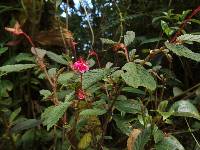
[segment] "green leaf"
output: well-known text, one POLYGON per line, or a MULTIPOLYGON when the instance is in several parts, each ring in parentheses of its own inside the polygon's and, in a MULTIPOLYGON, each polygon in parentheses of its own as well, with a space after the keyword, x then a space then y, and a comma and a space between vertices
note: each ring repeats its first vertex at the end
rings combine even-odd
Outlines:
POLYGON ((122 70, 124 70, 124 73, 121 75, 124 80, 126 83, 126 84, 135 88, 139 88, 137 87, 141 86, 145 87, 150 90, 155 90, 156 86, 156 83, 154 79, 144 67, 138 64, 132 63, 134 62, 130 62, 126 64, 122 67, 122 70))
POLYGON ((43 90, 45 89, 41 90, 40 89, 40 94, 43 95, 43 99, 47 99, 48 97, 52 95, 52 93, 48 90, 43 90))
POLYGON ((32 68, 36 66, 35 64, 17 64, 13 65, 7 65, 0 67, 0 72, 9 73, 14 72, 18 72, 32 68))
POLYGON ((162 141, 161 141, 157 143, 156 142, 155 148, 156 146, 156 150, 184 150, 184 148, 180 143, 174 136, 170 135, 169 136, 165 136, 162 141))
POLYGON ((50 68, 48 71, 48 75, 52 78, 56 76, 57 72, 57 68, 50 68))
POLYGON ((46 54, 47 51, 43 49, 37 48, 32 47, 31 50, 32 53, 38 57, 42 59, 43 59, 46 54))
POLYGON ((200 62, 200 54, 198 53, 193 52, 189 49, 186 47, 182 45, 177 45, 172 43, 166 42, 165 43, 166 47, 174 53, 179 56, 181 56, 194 60, 198 62, 200 62))
POLYGON ((33 58, 32 54, 28 53, 19 53, 15 58, 16 62, 18 62, 18 63, 23 61, 34 62, 34 56, 33 58))
POLYGON ((127 100, 117 100, 114 105, 116 108, 118 110, 122 112, 130 113, 134 114, 139 113, 141 113, 141 103, 138 101, 129 99, 127 100))
POLYGON ((129 135, 132 129, 132 127, 130 123, 130 120, 125 119, 118 115, 114 115, 113 118, 114 119, 117 126, 123 134, 129 135))
POLYGON ((144 147, 150 139, 151 135, 152 129, 151 127, 148 127, 144 129, 137 137, 134 143, 133 144, 133 149, 136 150, 144 150, 144 147))
POLYGON ((7 51, 8 49, 8 47, 0 47, 0 55, 7 51))
POLYGON ((47 130, 48 130, 58 122, 58 121, 63 115, 67 109, 71 104, 71 102, 61 102, 59 105, 55 106, 51 106, 45 109, 45 110, 42 114, 41 116, 43 125, 47 126, 47 130))
POLYGON ((115 42, 109 39, 104 38, 100 38, 101 42, 104 44, 108 44, 112 45, 118 43, 116 42, 115 42))
POLYGON ((62 55, 59 55, 55 53, 48 51, 46 53, 49 58, 54 61, 61 64, 66 65, 67 65, 67 61, 64 59, 62 55))
POLYGON ((68 102, 66 101, 70 101, 74 98, 75 92, 76 91, 73 91, 68 94, 68 92, 65 97, 65 101, 68 102))
POLYGON ((67 85, 68 80, 69 80, 74 76, 74 72, 65 72, 67 73, 63 73, 59 75, 58 79, 58 83, 63 85, 67 85))
POLYGON ((9 95, 8 96, 8 91, 11 91, 13 89, 13 85, 11 81, 7 80, 0 80, 0 97, 8 97, 9 95))
POLYGON ((12 129, 11 127, 11 132, 17 132, 28 129, 38 126, 41 122, 40 120, 33 119, 29 119, 21 122, 18 122, 12 129))
POLYGON ((158 37, 156 38, 146 39, 141 42, 141 45, 149 43, 152 43, 157 42, 165 39, 158 37))
POLYGON ((163 100, 165 101, 162 101, 159 103, 158 110, 159 111, 163 112, 167 110, 166 109, 168 105, 168 101, 167 100, 163 100))
POLYGON ((96 108, 92 108, 94 109, 86 109, 82 111, 81 111, 79 115, 82 116, 96 116, 105 114, 107 111, 104 109, 96 108))
POLYGON ((11 123, 18 115, 21 111, 21 107, 17 108, 14 112, 12 112, 9 118, 9 122, 11 123))
POLYGON ((180 36, 176 39, 186 42, 184 41, 188 42, 186 41, 196 42, 200 43, 200 35, 199 35, 185 34, 180 36))
POLYGON ((190 117, 195 118, 199 120, 200 120, 200 116, 198 111, 196 107, 188 100, 181 100, 176 102, 171 106, 170 111, 173 111, 174 112, 173 115, 176 116, 190 117))
POLYGON ((125 36, 124 34, 124 43, 127 47, 129 45, 134 41, 135 37, 135 32, 131 31, 127 31, 126 34, 125 36))
POLYGON ((89 133, 85 133, 82 138, 81 138, 79 143, 78 144, 78 148, 81 149, 86 149, 90 144, 92 140, 92 136, 91 132, 87 132, 89 133))
POLYGON ((125 87, 121 89, 123 90, 121 91, 123 91, 131 93, 138 94, 145 95, 145 92, 139 89, 134 88, 130 87, 125 87))
POLYGON ((95 69, 91 70, 83 74, 83 81, 82 85, 83 83, 83 88, 86 89, 88 88, 97 82, 101 80, 107 75, 111 72, 111 69, 95 69))
POLYGON ((171 29, 165 21, 161 20, 161 25, 162 29, 167 36, 171 36, 174 32, 175 31, 171 29))
POLYGON ((163 140, 164 136, 164 133, 160 130, 159 130, 157 126, 156 128, 154 128, 153 134, 155 143, 157 143, 163 140))

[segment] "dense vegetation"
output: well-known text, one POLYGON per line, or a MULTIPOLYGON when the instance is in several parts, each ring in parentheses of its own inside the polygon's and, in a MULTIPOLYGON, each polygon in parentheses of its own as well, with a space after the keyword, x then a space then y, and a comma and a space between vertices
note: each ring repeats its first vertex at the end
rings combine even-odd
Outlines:
POLYGON ((19 149, 42 150, 50 149, 59 150, 126 150, 200 150, 200 113, 200 75, 200 49, 200 0, 134 0, 90 0, 79 0, 78 3, 72 0, 7 0, 0 2, 0 63, 0 149, 11 150, 19 149))

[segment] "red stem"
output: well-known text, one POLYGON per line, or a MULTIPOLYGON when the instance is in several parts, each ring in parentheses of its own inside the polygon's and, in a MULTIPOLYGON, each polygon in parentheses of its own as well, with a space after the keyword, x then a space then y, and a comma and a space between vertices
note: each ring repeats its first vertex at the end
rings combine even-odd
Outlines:
POLYGON ((191 18, 197 14, 200 10, 200 6, 198 6, 191 14, 191 15, 186 18, 182 23, 179 28, 179 29, 174 36, 170 41, 172 43, 176 41, 176 39, 181 33, 186 24, 190 21, 191 18))

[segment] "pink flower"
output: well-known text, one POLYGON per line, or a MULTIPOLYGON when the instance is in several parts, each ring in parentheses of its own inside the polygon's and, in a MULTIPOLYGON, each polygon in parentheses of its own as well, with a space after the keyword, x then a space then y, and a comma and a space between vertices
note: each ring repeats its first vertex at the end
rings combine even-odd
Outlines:
POLYGON ((78 99, 82 100, 85 99, 86 96, 84 91, 82 89, 78 89, 78 91, 77 95, 78 99))
POLYGON ((81 73, 84 73, 89 70, 89 67, 87 63, 83 58, 79 58, 79 60, 78 60, 72 65, 72 69, 81 73))

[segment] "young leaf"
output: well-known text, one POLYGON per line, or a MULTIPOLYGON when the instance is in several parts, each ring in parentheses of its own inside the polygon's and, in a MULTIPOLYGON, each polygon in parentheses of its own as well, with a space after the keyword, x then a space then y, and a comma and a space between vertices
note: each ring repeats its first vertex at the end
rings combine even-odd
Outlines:
POLYGON ((86 149, 90 144, 92 140, 92 136, 91 132, 87 132, 89 133, 85 133, 78 144, 78 148, 81 149, 86 149))
POLYGON ((161 25, 162 29, 167 36, 171 36, 174 32, 175 31, 171 29, 165 21, 161 20, 161 25))
POLYGON ((55 106, 51 106, 45 109, 46 110, 42 113, 41 118, 42 116, 43 125, 47 126, 47 130, 48 130, 58 122, 58 121, 63 115, 67 109, 71 104, 71 102, 61 102, 59 105, 55 106))
POLYGON ((138 64, 132 63, 134 62, 130 62, 126 64, 122 67, 122 70, 124 70, 124 73, 121 75, 125 82, 130 86, 135 87, 133 88, 138 88, 140 86, 146 87, 148 89, 154 91, 156 87, 156 83, 154 79, 145 68, 138 64))
POLYGON ((43 99, 47 99, 48 97, 52 95, 52 93, 48 90, 43 90, 45 89, 41 90, 40 89, 40 94, 43 95, 43 99))
POLYGON ((181 56, 191 59, 195 61, 200 62, 200 54, 198 53, 193 52, 189 49, 186 47, 182 45, 177 45, 172 43, 166 42, 165 41, 165 46, 174 53, 179 56, 181 56))
POLYGON ((196 107, 188 100, 181 100, 176 102, 175 102, 170 109, 170 111, 174 112, 173 115, 176 116, 190 117, 195 118, 199 120, 200 120, 200 116, 198 111, 196 107))
POLYGON ((170 135, 171 136, 165 136, 162 141, 161 141, 157 143, 156 144, 155 146, 156 150, 184 150, 184 148, 180 143, 174 136, 170 135))
POLYGON ((127 47, 129 45, 134 41, 135 37, 135 32, 131 31, 127 31, 126 34, 125 36, 124 34, 124 43, 127 47))

